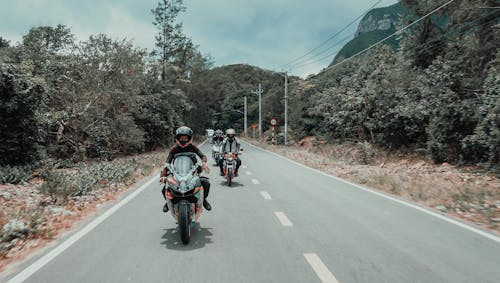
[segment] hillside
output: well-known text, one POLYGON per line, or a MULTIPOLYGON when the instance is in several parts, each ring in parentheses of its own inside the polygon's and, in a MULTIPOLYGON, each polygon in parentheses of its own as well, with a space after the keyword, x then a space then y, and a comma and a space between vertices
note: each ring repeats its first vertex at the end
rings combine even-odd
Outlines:
MULTIPOLYGON (((339 62, 341 58, 347 58, 363 50, 373 44, 395 32, 397 24, 400 22, 402 17, 408 12, 400 2, 388 7, 373 9, 363 17, 358 26, 355 37, 344 46, 338 53, 331 64, 339 62)), ((387 42, 387 43, 395 49, 399 46, 398 40, 393 39, 387 42)))

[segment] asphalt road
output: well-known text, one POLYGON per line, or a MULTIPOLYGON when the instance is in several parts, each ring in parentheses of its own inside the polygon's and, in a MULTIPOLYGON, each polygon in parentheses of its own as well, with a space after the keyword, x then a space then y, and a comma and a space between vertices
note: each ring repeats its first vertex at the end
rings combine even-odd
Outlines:
MULTIPOLYGON (((255 148, 245 143, 242 158, 244 166, 230 188, 226 186, 213 165, 209 175, 212 185, 209 199, 214 209, 210 212, 204 212, 188 246, 182 244, 172 217, 161 212, 163 201, 158 183, 152 182, 129 197, 129 201, 105 215, 94 228, 75 234, 71 245, 67 241, 49 256, 35 258, 17 267, 15 272, 2 280, 14 282, 25 277, 28 282, 279 282, 500 282, 500 241, 498 237, 462 227, 424 211, 367 191, 255 148)), ((201 149, 209 156, 210 144, 204 144, 201 149)))

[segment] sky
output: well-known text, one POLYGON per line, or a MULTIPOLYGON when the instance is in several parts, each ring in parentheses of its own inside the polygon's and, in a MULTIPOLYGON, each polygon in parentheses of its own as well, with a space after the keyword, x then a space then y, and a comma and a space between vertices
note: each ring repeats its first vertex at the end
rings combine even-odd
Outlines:
MULTIPOLYGON (((215 66, 244 63, 276 71, 287 71, 302 77, 317 73, 328 65, 345 42, 352 38, 357 26, 357 22, 310 54, 306 54, 320 45, 362 14, 379 0, 190 0, 183 0, 187 10, 178 18, 183 22, 184 33, 192 39, 202 53, 214 57, 215 66)), ((54 26, 61 24, 69 26, 78 40, 85 40, 91 35, 102 33, 116 39, 129 38, 137 46, 151 51, 154 47, 155 30, 151 9, 157 6, 158 0, 0 0, 0 35, 15 44, 33 27, 45 25, 54 26)), ((382 0, 376 7, 388 6, 397 2, 396 0, 382 0)))

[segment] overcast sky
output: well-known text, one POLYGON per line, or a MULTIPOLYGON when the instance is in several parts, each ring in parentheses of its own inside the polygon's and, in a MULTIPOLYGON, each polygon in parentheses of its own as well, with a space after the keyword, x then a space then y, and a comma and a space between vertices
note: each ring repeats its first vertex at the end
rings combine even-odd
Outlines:
MULTIPOLYGON (((193 0, 183 0, 187 10, 180 18, 184 24, 184 30, 204 54, 209 54, 214 57, 216 66, 229 64, 244 63, 280 71, 282 66, 300 57, 326 40, 372 6, 378 0, 193 0)), ((125 38, 132 39, 135 45, 152 50, 154 43, 155 28, 152 24, 151 9, 157 6, 158 0, 0 0, 0 35, 15 43, 33 26, 64 24, 70 27, 78 40, 86 40, 89 35, 103 33, 118 39, 125 38)), ((335 53, 343 45, 339 41, 343 39, 347 41, 356 28, 356 23, 347 30, 323 46, 326 50, 320 48, 313 53, 322 53, 319 55, 306 57, 294 62, 296 66, 291 72, 296 75, 305 76, 318 72, 332 61, 335 53), (338 47, 330 47, 339 42, 338 47)), ((389 6, 397 0, 384 0, 377 7, 389 6)))

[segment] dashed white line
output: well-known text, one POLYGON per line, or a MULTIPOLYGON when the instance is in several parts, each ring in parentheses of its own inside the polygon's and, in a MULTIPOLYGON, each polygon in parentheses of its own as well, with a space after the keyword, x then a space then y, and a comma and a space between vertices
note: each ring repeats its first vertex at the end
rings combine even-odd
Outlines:
POLYGON ((276 216, 283 226, 289 226, 289 227, 293 226, 293 224, 283 212, 275 212, 275 214, 276 216))
POLYGON ((253 179, 251 180, 253 184, 258 185, 261 183, 256 179, 253 179))
POLYGON ((312 268, 323 283, 339 283, 337 279, 335 277, 321 260, 317 254, 313 253, 305 253, 304 256, 312 268))
POLYGON ((240 166, 244 169, 247 169, 247 166, 246 165, 242 165, 240 166))
POLYGON ((271 200, 272 198, 269 193, 265 191, 261 191, 260 193, 265 200, 271 200))
POLYGON ((245 171, 246 175, 252 175, 252 172, 248 171, 245 171))

